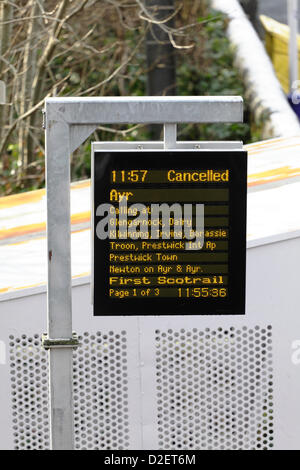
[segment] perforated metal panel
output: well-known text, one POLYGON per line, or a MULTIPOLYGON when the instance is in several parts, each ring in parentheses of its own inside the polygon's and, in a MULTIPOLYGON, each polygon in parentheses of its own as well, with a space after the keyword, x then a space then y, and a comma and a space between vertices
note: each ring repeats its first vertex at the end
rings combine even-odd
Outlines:
POLYGON ((48 449, 50 445, 49 432, 49 409, 48 386, 48 362, 47 353, 41 349, 41 340, 38 334, 30 337, 24 335, 20 337, 10 336, 10 363, 11 385, 12 409, 14 448, 17 450, 39 450, 48 449))
POLYGON ((156 330, 156 362, 157 376, 156 385, 158 409, 157 417, 159 445, 159 449, 201 449, 214 450, 237 449, 254 450, 262 449, 267 450, 273 448, 273 364, 272 341, 272 327, 263 328, 256 326, 253 330, 246 327, 239 329, 232 327, 228 329, 221 328, 200 330, 195 328, 191 330, 156 330))
MULTIPOLYGON (((107 335, 97 331, 94 335, 86 332, 80 337, 81 346, 74 354, 74 407, 75 445, 77 449, 127 449, 129 445, 127 349, 127 339, 125 331, 117 332, 109 331, 107 335)), ((11 336, 10 342, 11 394, 12 398, 14 441, 14 449, 19 450, 40 450, 49 449, 49 406, 48 383, 48 355, 41 347, 41 338, 38 334, 31 337, 24 335, 18 338, 11 336)))
MULTIPOLYGON (((90 304, 90 286, 87 280, 73 287, 74 330, 80 335, 82 346, 74 353, 75 439, 76 448, 139 449, 282 449, 289 450, 300 449, 300 395, 299 352, 300 318, 299 314, 298 259, 290 254, 299 252, 299 238, 285 243, 273 244, 251 250, 248 257, 248 274, 247 315, 239 317, 193 316, 113 317, 93 318, 90 304), (289 296, 285 287, 286 280, 289 284, 289 296), (288 274, 292 264, 295 273, 288 274)), ((41 333, 46 330, 46 295, 43 291, 32 295, 0 301, 0 323, 1 339, 5 344, 7 362, 0 366, 0 449, 49 449, 48 386, 48 354, 41 349, 41 333)))
POLYGON ((93 335, 86 332, 79 338, 82 345, 74 354, 74 382, 75 444, 77 449, 129 449, 128 392, 127 353, 127 339, 125 330, 118 333, 109 330, 108 334, 97 333, 93 335))
MULTIPOLYGON (((204 331, 195 328, 191 330, 155 330, 157 375, 156 384, 158 413, 157 418, 157 429, 160 449, 273 449, 273 381, 272 326, 262 328, 258 326, 253 329, 245 327, 213 330, 208 328, 204 331)), ((110 331, 106 334, 99 332, 92 334, 85 332, 80 338, 81 346, 74 354, 74 394, 75 444, 77 449, 129 449, 129 439, 127 349, 126 331, 118 333, 110 331)), ((15 449, 49 449, 48 374, 47 353, 42 350, 39 336, 28 337, 24 334, 21 338, 10 337, 11 384, 12 392, 14 437, 15 449)))

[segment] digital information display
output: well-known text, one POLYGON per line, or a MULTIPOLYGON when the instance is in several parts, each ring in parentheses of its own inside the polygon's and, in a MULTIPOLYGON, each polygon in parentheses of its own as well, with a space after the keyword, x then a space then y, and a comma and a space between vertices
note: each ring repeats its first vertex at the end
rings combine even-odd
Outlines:
POLYGON ((93 171, 94 205, 93 211, 94 311, 95 316, 110 315, 240 315, 245 313, 246 214, 247 172, 247 153, 243 151, 201 151, 197 150, 163 151, 138 150, 134 151, 94 151, 93 171))

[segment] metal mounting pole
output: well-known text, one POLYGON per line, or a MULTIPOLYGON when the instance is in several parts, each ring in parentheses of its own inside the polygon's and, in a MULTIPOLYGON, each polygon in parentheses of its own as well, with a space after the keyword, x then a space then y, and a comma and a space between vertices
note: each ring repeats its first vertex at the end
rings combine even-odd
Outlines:
MULTIPOLYGON (((71 291, 70 224, 70 177, 69 126, 61 122, 49 120, 46 124, 46 149, 47 199, 47 232, 48 254, 48 335, 49 339, 72 339, 72 302, 71 291)), ((63 348, 59 347, 49 348, 50 394, 51 450, 73 450, 73 415, 72 398, 73 380, 72 374, 73 366, 73 354, 72 347, 63 348)))
POLYGON ((294 91, 296 83, 298 79, 298 0, 288 0, 288 21, 290 28, 289 53, 289 72, 290 92, 294 91))

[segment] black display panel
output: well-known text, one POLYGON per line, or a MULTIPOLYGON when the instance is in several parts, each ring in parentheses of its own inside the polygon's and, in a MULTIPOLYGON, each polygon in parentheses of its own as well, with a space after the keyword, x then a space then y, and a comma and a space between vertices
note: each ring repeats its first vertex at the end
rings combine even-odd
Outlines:
POLYGON ((247 153, 243 151, 140 151, 119 151, 95 152, 93 173, 94 185, 93 229, 94 315, 245 315, 246 215, 247 175, 247 153))

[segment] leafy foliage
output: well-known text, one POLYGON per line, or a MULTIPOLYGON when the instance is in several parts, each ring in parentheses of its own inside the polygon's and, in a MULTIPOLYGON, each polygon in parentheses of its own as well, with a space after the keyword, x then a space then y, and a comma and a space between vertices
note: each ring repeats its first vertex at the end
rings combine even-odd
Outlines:
MULTIPOLYGON (((138 2, 129 3, 124 0, 108 1, 93 1, 75 0, 70 3, 73 12, 80 5, 80 13, 73 15, 70 20, 62 19, 57 24, 63 24, 61 31, 53 43, 53 54, 46 57, 48 61, 40 73, 43 85, 39 92, 43 96, 144 96, 147 92, 147 65, 144 41, 146 29, 150 26, 139 13, 138 2)), ((244 95, 244 88, 242 80, 234 66, 234 53, 226 35, 227 20, 221 13, 208 8, 207 1, 175 0, 176 6, 181 6, 176 15, 175 21, 176 35, 177 95, 244 95)), ((0 195, 43 187, 45 183, 45 174, 43 150, 44 144, 40 111, 23 120, 19 118, 22 98, 27 106, 28 99, 19 93, 15 99, 14 90, 22 88, 18 81, 23 78, 22 66, 19 73, 13 76, 10 67, 2 68, 0 78, 7 82, 12 107, 7 107, 7 117, 12 121, 6 126, 9 139, 2 139, 3 152, 0 156, 0 195), (12 128, 16 119, 17 126, 12 128)), ((251 116, 246 102, 244 124, 178 125, 179 140, 242 140, 247 143, 260 139, 260 124, 251 122, 251 116)), ((82 147, 73 154, 71 161, 71 173, 73 181, 90 177, 90 144, 92 140, 149 140, 151 134, 146 126, 101 126, 82 147)), ((23 45, 27 32, 22 30, 21 8, 15 11, 19 15, 20 25, 16 19, 14 30, 15 49, 12 54, 9 49, 4 57, 11 60, 15 67, 23 61, 23 45)), ((46 33, 55 23, 45 20, 42 29, 44 36, 40 36, 42 30, 37 23, 31 43, 37 45, 36 60, 42 57, 49 38, 46 33)), ((44 0, 35 4, 45 3, 52 15, 58 14, 58 6, 68 1, 44 0)), ((28 17, 35 0, 30 3, 23 1, 24 17, 28 17)))
MULTIPOLYGON (((243 96, 245 91, 242 79, 237 69, 234 65, 234 52, 226 34, 227 20, 223 14, 217 11, 211 10, 207 17, 210 21, 206 22, 198 38, 196 38, 196 47, 203 52, 196 62, 194 59, 194 54, 186 55, 181 55, 178 61, 178 93, 181 95, 238 95, 243 96)), ((256 125, 256 132, 252 134, 252 130, 255 126, 252 126, 250 113, 247 101, 245 103, 244 123, 240 124, 207 124, 188 126, 181 126, 180 137, 183 140, 241 140, 248 143, 258 140, 260 136, 256 125)), ((198 20, 203 21, 203 17, 198 20)))

